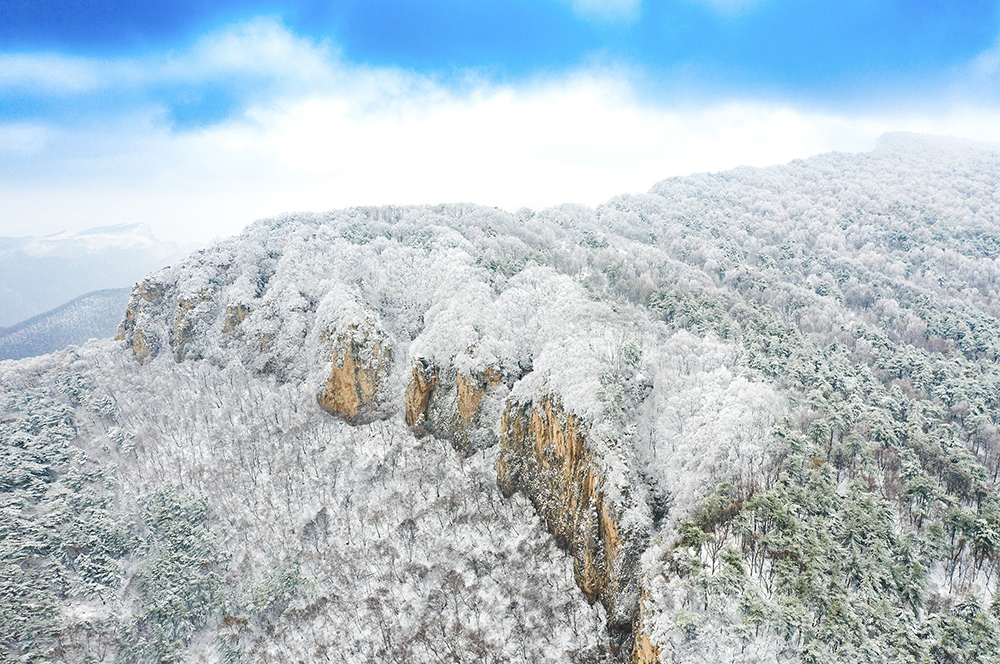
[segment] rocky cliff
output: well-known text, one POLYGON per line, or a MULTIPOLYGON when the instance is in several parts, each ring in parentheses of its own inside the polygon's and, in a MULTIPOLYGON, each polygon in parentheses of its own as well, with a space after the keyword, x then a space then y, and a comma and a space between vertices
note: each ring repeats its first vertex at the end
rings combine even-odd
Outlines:
POLYGON ((388 379, 392 358, 392 349, 386 336, 372 324, 362 326, 353 325, 338 336, 333 337, 327 332, 322 333, 321 342, 328 347, 332 357, 329 377, 317 396, 318 404, 329 412, 340 416, 351 423, 360 423, 383 417, 391 412, 385 403, 384 386, 388 379))
POLYGON ((404 405, 405 409, 405 420, 416 436, 422 436, 428 431, 428 425, 430 396, 437 384, 439 368, 423 360, 418 360, 412 370, 412 375, 406 389, 404 405))
MULTIPOLYGON (((507 495, 520 490, 535 505, 557 542, 573 556, 576 581, 588 601, 604 605, 617 650, 624 656, 632 646, 632 630, 638 616, 638 558, 648 538, 648 520, 629 518, 636 511, 646 510, 629 473, 608 479, 608 463, 622 464, 588 436, 599 412, 585 419, 564 409, 561 382, 526 388, 522 380, 533 372, 533 363, 559 334, 575 330, 590 345, 571 351, 593 385, 571 399, 585 411, 601 386, 593 379, 602 362, 594 355, 594 336, 607 325, 606 312, 590 303, 572 281, 543 270, 527 270, 498 292, 482 287, 483 272, 467 273, 477 299, 471 307, 466 293, 427 303, 416 327, 401 326, 402 313, 385 307, 386 295, 376 300, 344 282, 327 281, 318 289, 308 282, 283 280, 281 268, 264 284, 256 271, 248 289, 237 260, 212 254, 198 256, 199 274, 162 274, 141 283, 135 288, 119 333, 139 362, 149 362, 167 348, 176 363, 200 358, 221 363, 233 357, 283 381, 302 380, 314 389, 318 406, 354 425, 401 413, 415 435, 446 439, 464 456, 500 444, 497 480, 507 495), (534 399, 512 398, 514 388, 534 393, 534 399), (454 319, 461 318, 472 330, 454 330, 454 319), (522 323, 510 326, 504 323, 520 315, 522 323)), ((534 382, 556 375, 543 364, 534 382)), ((345 248, 340 257, 358 251, 345 248)))
POLYGON ((550 397, 542 397, 533 403, 508 403, 501 420, 500 451, 498 462, 498 481, 505 495, 521 490, 528 496, 560 545, 573 555, 575 580, 590 602, 600 601, 607 611, 609 627, 616 635, 618 648, 626 652, 632 650, 632 631, 639 618, 640 572, 639 558, 648 541, 649 533, 638 521, 627 519, 627 512, 638 507, 630 496, 615 487, 618 503, 607 495, 607 480, 602 469, 602 462, 586 434, 586 428, 579 418, 565 411, 559 403, 550 397))
POLYGON ((147 330, 151 322, 152 314, 164 299, 167 288, 163 285, 147 279, 135 285, 132 291, 129 303, 125 311, 116 339, 125 341, 131 349, 134 356, 141 364, 157 353, 160 346, 147 330))
MULTIPOLYGON (((134 290, 118 335, 140 363, 202 361, 222 368, 236 363, 279 384, 299 385, 322 409, 354 425, 401 415, 414 434, 447 440, 461 455, 497 454, 497 481, 507 496, 519 491, 530 500, 557 543, 571 555, 576 582, 586 600, 602 605, 619 660, 655 661, 658 649, 643 624, 640 556, 648 545, 652 523, 649 480, 640 472, 638 418, 656 410, 645 405, 653 379, 673 355, 644 354, 643 348, 660 348, 669 333, 643 309, 603 302, 587 286, 551 267, 526 263, 524 248, 516 259, 498 259, 492 226, 502 226, 514 238, 521 222, 488 210, 414 208, 410 210, 354 210, 339 218, 312 217, 261 222, 242 237, 222 244, 144 280, 134 290)), ((546 233, 569 221, 533 220, 546 233)))
POLYGON ((207 288, 189 297, 178 297, 175 307, 174 321, 170 340, 176 361, 180 362, 184 360, 188 352, 187 344, 196 331, 199 322, 212 316, 215 302, 215 297, 213 292, 207 288))
POLYGON ((573 556, 577 582, 587 598, 605 609, 621 655, 637 660, 794 662, 801 652, 835 661, 864 661, 870 652, 900 659, 897 634, 911 634, 922 659, 939 658, 972 619, 989 624, 980 608, 993 605, 998 556, 987 534, 1000 530, 996 496, 998 384, 997 264, 997 152, 892 136, 868 155, 827 155, 779 167, 670 179, 643 195, 617 197, 595 210, 576 206, 513 213, 466 205, 348 210, 262 220, 242 234, 145 281, 134 292, 119 335, 141 363, 201 360, 223 368, 238 364, 284 385, 301 386, 311 400, 352 423, 399 414, 417 435, 446 439, 465 456, 497 454, 500 486, 527 495, 554 536, 573 556), (921 559, 903 569, 871 562, 921 559))
POLYGON ((518 490, 530 499, 559 545, 573 557, 575 581, 590 603, 600 601, 607 611, 609 628, 616 651, 623 656, 633 652, 632 662, 656 662, 656 649, 645 632, 635 638, 639 624, 640 569, 639 558, 649 539, 647 519, 629 518, 631 512, 648 510, 633 499, 637 486, 611 487, 605 475, 606 462, 596 445, 588 437, 589 424, 564 409, 556 396, 544 394, 526 403, 507 397, 499 413, 483 410, 484 399, 497 396, 499 386, 509 387, 518 382, 495 366, 468 375, 452 367, 440 367, 425 360, 416 361, 405 394, 405 420, 417 436, 434 434, 449 439, 462 454, 498 442, 497 482, 506 497, 518 490))
POLYGON ((414 363, 411 377, 406 389, 404 405, 406 422, 417 436, 429 434, 450 440, 457 450, 466 453, 494 445, 497 440, 497 408, 514 380, 509 374, 506 379, 499 368, 490 366, 481 371, 463 372, 453 367, 442 368, 420 359, 414 363), (508 388, 503 391, 496 389, 502 386, 508 388))

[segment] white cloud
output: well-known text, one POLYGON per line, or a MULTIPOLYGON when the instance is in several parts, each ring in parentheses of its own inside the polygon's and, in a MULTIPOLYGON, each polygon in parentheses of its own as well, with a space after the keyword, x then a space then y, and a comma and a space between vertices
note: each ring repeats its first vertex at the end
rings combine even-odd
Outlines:
POLYGON ((101 63, 83 58, 52 54, 0 54, 0 90, 12 88, 29 89, 53 93, 70 93, 93 89, 106 84, 107 76, 101 63))
POLYGON ((0 125, 0 155, 15 156, 29 156, 41 152, 50 141, 50 133, 46 127, 37 124, 27 123, 13 123, 5 125, 0 125))
POLYGON ((981 53, 964 66, 959 77, 962 87, 960 93, 967 97, 996 101, 1000 88, 1000 38, 998 38, 991 47, 981 53))
POLYGON ((400 70, 345 66, 324 46, 298 40, 274 23, 232 29, 185 52, 161 58, 160 75, 195 77, 199 71, 269 67, 299 81, 294 92, 251 108, 246 115, 200 131, 172 132, 148 109, 113 124, 80 129, 17 125, 0 128, 0 208, 0 235, 34 234, 118 223, 148 222, 159 237, 184 241, 234 233, 251 220, 288 211, 362 205, 468 201, 512 209, 570 202, 598 204, 619 193, 646 191, 662 177, 737 167, 780 163, 825 151, 870 149, 881 132, 903 130, 1000 141, 1000 114, 996 109, 971 107, 924 113, 843 116, 750 100, 717 102, 698 107, 659 107, 640 102, 620 73, 589 72, 518 86, 471 85, 461 92, 400 70))
POLYGON ((276 79, 299 85, 328 86, 335 82, 337 54, 327 45, 296 38, 277 22, 266 18, 258 18, 232 25, 203 37, 185 50, 154 53, 146 56, 111 59, 70 56, 57 53, 0 54, 0 89, 22 89, 55 94, 70 94, 176 83, 196 83, 222 76, 252 76, 276 79))
POLYGON ((258 18, 230 26, 218 32, 207 35, 197 42, 188 50, 158 61, 150 61, 150 70, 153 76, 165 76, 180 80, 192 80, 222 74, 253 74, 278 77, 316 85, 329 84, 335 72, 336 54, 329 46, 297 38, 275 20, 258 18))

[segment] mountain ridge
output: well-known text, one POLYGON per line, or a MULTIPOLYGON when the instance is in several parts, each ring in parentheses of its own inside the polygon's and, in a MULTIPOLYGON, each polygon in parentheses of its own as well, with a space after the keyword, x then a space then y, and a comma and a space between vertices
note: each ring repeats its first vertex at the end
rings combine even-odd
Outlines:
POLYGON ((48 311, 6 328, 0 329, 0 360, 21 358, 48 353, 73 345, 80 345, 92 338, 110 338, 117 332, 121 309, 128 301, 129 289, 104 289, 84 294, 48 311))
MULTIPOLYGON (((473 205, 361 208, 267 219, 138 283, 131 295, 117 341, 4 367, 11 422, 60 421, 27 414, 37 403, 12 396, 26 384, 92 404, 84 432, 96 431, 135 496, 159 496, 166 481, 196 489, 206 508, 170 507, 185 518, 150 516, 133 536, 165 546, 172 528, 228 529, 217 546, 244 562, 211 558, 189 571, 177 557, 169 592, 186 598, 218 575, 200 609, 166 610, 154 595, 128 594, 133 609, 123 627, 99 628, 134 661, 151 661, 170 651, 193 659, 214 651, 260 660, 266 640, 283 653, 336 653, 349 660, 437 661, 443 651, 457 661, 810 662, 995 661, 1000 648, 1000 505, 996 485, 1000 464, 1000 320, 997 207, 998 152, 889 136, 888 146, 857 155, 829 154, 766 169, 744 169, 663 180, 647 194, 618 196, 595 209, 572 205, 514 213, 473 205), (509 526, 491 520, 511 505, 567 554, 492 549, 486 566, 479 550, 509 526), (545 608, 565 595, 525 588, 519 566, 531 565, 540 588, 579 588, 564 621, 545 608), (239 568, 276 599, 254 604, 232 578, 239 568), (238 538, 271 542, 273 562, 238 538), (351 496, 370 485, 380 498, 359 506, 351 496), (453 482, 442 494, 434 464, 447 466, 453 482), (362 484, 337 483, 341 467, 362 484), (425 572, 407 566, 414 556, 428 562, 425 572), (574 625, 552 641, 540 634, 574 625)), ((152 582, 153 562, 131 548, 138 589, 152 582)))

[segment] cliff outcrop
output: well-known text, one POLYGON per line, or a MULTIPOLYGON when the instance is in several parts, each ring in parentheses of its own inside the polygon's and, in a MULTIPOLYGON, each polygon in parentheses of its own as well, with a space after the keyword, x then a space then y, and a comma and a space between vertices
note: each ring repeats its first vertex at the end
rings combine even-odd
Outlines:
MULTIPOLYGON (((607 610, 609 629, 622 660, 655 652, 646 640, 632 638, 639 616, 639 558, 649 533, 635 513, 644 507, 633 477, 603 439, 597 440, 591 430, 601 415, 598 375, 606 362, 600 355, 609 312, 589 301, 573 280, 542 268, 527 269, 496 290, 485 284, 449 296, 439 262, 454 259, 444 246, 428 257, 420 251, 371 250, 335 241, 322 252, 311 245, 319 240, 312 230, 304 227, 286 257, 262 248, 253 261, 232 259, 225 250, 198 256, 188 265, 156 275, 136 287, 118 334, 141 363, 164 351, 179 362, 198 358, 224 366, 234 361, 280 382, 305 381, 320 408, 352 424, 365 424, 403 410, 405 420, 416 436, 431 435, 448 441, 464 455, 499 444, 498 482, 506 495, 519 490, 529 498, 560 545, 572 554, 576 583, 590 602, 600 602, 607 610), (383 277, 411 264, 422 266, 418 274, 383 277), (558 375, 567 366, 584 384, 558 375), (359 264, 376 268, 358 277, 359 264), (529 392, 544 396, 524 401, 529 392), (400 353, 410 364, 399 366, 400 353)), ((472 268, 462 279, 483 279, 482 272, 472 268)))
POLYGON ((659 657, 661 649, 650 637, 648 626, 649 614, 648 610, 649 596, 649 590, 644 578, 639 582, 642 587, 638 614, 633 624, 633 644, 629 664, 656 664, 660 661, 659 657))
POLYGON ((411 377, 407 387, 404 400, 405 420, 418 437, 427 434, 430 396, 437 383, 439 368, 423 359, 417 361, 413 367, 411 377))
MULTIPOLYGON (((191 369, 149 360, 158 353, 266 375, 265 384, 290 383, 339 416, 355 422, 403 408, 413 432, 447 438, 464 451, 499 442, 474 462, 497 456, 500 485, 526 494, 562 545, 571 551, 582 592, 604 606, 622 637, 618 659, 689 661, 785 661, 820 652, 851 663, 873 652, 898 660, 951 647, 956 606, 985 627, 991 643, 1000 637, 989 611, 997 566, 995 551, 969 544, 998 529, 996 422, 1000 348, 997 289, 1000 152, 896 135, 865 156, 829 155, 781 166, 665 180, 646 194, 618 196, 596 209, 570 205, 513 212, 465 205, 352 209, 260 220, 243 233, 154 276, 136 288, 119 332, 123 348, 153 372, 191 369), (838 545, 860 531, 881 533, 860 556, 838 545), (809 589, 773 579, 791 556, 809 589), (882 562, 923 550, 927 564, 888 568, 882 562), (387 336, 365 336, 358 324, 367 310, 387 336), (890 578, 875 595, 845 580, 890 578), (646 523, 657 536, 638 570, 646 523), (900 633, 914 635, 912 652, 897 651, 900 633), (914 502, 909 485, 930 487, 927 499, 914 502), (772 545, 773 523, 783 524, 780 551, 772 545), (943 548, 936 527, 956 531, 943 548), (675 552, 682 531, 696 544, 675 552), (214 294, 211 304, 194 302, 205 289, 214 294)), ((984 658, 971 646, 957 646, 967 662, 984 658)))
POLYGON ((174 321, 171 338, 171 345, 177 362, 183 361, 188 354, 188 342, 193 337, 200 322, 205 319, 210 317, 212 307, 214 303, 214 293, 207 288, 190 297, 178 297, 175 308, 174 321))
POLYGON ((321 343, 327 348, 331 358, 330 374, 317 396, 317 401, 321 407, 351 423, 362 423, 386 417, 392 410, 384 389, 389 373, 392 360, 392 347, 384 332, 370 321, 351 325, 339 334, 327 332, 321 333, 321 343))
POLYGON ((460 371, 453 367, 441 368, 424 359, 417 359, 414 363, 410 380, 406 389, 404 405, 406 421, 417 436, 431 434, 451 441, 455 448, 466 453, 494 445, 497 441, 496 428, 498 418, 490 406, 498 406, 516 378, 509 375, 505 381, 501 368, 490 366, 481 371, 460 371))
POLYGON ((226 308, 223 328, 223 332, 229 334, 234 333, 249 315, 250 311, 248 306, 244 304, 231 305, 226 308))
POLYGON ((549 396, 527 403, 509 403, 501 418, 498 481, 505 496, 520 490, 530 499, 560 546, 572 553, 576 582, 590 602, 600 601, 607 611, 609 628, 621 653, 632 650, 632 633, 639 616, 639 558, 647 543, 648 532, 626 514, 637 507, 620 487, 610 487, 602 468, 602 462, 588 438, 583 422, 549 396), (610 498, 608 489, 619 497, 619 502, 610 498))
POLYGON ((166 285, 154 282, 148 279, 139 283, 133 288, 129 302, 115 338, 125 342, 131 349, 138 362, 143 363, 156 354, 160 347, 155 338, 147 329, 148 325, 152 322, 148 306, 158 307, 166 296, 168 289, 166 285))

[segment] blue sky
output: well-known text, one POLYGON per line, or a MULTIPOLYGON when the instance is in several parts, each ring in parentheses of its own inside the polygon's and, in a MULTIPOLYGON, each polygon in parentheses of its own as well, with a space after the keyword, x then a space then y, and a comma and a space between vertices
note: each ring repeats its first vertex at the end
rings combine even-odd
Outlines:
POLYGON ((0 0, 0 235, 31 234, 145 220, 163 237, 203 239, 236 231, 251 219, 288 210, 323 209, 348 205, 469 200, 511 208, 575 201, 594 205, 619 192, 643 191, 662 177, 743 164, 766 165, 833 149, 868 150, 882 131, 906 130, 1000 141, 1000 3, 995 1, 781 0, 478 0, 256 1, 207 3, 185 0, 138 3, 121 0, 0 0))

